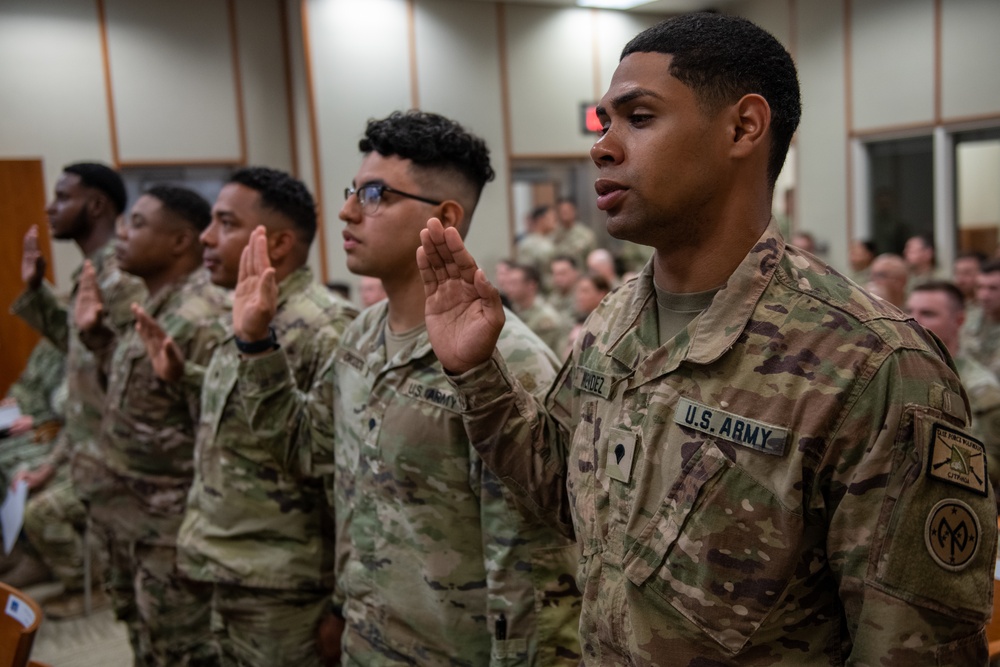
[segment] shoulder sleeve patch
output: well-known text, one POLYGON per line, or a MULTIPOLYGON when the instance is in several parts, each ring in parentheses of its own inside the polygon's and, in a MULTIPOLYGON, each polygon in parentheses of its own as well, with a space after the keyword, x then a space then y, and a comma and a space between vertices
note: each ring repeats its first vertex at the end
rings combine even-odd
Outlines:
POLYGON ((957 499, 944 499, 937 503, 929 512, 925 525, 925 542, 932 559, 942 568, 952 571, 962 570, 972 562, 980 543, 981 529, 978 517, 969 505, 957 499))
POLYGON ((967 434, 939 422, 933 424, 928 460, 927 475, 935 479, 967 489, 983 496, 988 496, 985 449, 982 443, 967 434))

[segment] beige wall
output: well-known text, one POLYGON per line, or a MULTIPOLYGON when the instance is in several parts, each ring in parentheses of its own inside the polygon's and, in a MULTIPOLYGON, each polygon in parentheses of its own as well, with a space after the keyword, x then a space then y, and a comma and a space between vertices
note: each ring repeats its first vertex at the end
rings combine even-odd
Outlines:
MULTIPOLYGON (((0 0, 0 157, 43 157, 49 190, 62 164, 83 158, 158 163, 243 160, 296 171, 322 197, 326 245, 315 250, 312 263, 319 267, 321 251, 331 278, 346 279, 337 211, 358 164, 357 142, 367 119, 416 105, 457 118, 489 142, 498 179, 488 186, 471 232, 470 245, 486 266, 507 253, 510 236, 509 162, 522 157, 586 157, 592 140, 578 131, 579 103, 597 99, 608 85, 624 42, 660 17, 602 10, 449 0, 102 0, 0 0), (112 136, 97 7, 105 7, 115 122, 112 136), (233 40, 238 46, 238 69, 233 67, 233 40), (290 62, 286 63, 282 39, 289 41, 290 62), (230 6, 235 10, 235 31, 230 25, 230 6)), ((851 219, 849 138, 901 126, 925 128, 976 118, 1000 121, 1000 40, 1000 5, 994 0, 823 0, 741 0, 726 7, 762 24, 790 48, 799 67, 804 107, 794 166, 799 225, 826 242, 830 261, 844 263, 851 219)), ((56 275, 62 286, 80 259, 71 246, 58 244, 56 275)))

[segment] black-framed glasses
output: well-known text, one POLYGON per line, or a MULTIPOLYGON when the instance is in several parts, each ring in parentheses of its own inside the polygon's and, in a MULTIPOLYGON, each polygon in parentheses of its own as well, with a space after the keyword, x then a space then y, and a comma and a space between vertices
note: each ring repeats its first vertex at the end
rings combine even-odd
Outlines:
POLYGON ((353 195, 357 195, 359 203, 368 213, 374 213, 377 209, 385 192, 393 193, 405 197, 433 205, 440 205, 442 201, 431 199, 399 190, 380 182, 369 182, 357 187, 347 187, 344 191, 345 201, 353 195))

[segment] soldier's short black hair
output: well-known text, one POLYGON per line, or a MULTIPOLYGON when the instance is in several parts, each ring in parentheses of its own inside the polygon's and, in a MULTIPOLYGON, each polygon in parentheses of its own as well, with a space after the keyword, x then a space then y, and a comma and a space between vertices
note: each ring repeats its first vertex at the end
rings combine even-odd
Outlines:
POLYGON ((127 203, 127 192, 123 181, 118 172, 105 164, 94 162, 80 162, 66 165, 62 172, 77 175, 84 186, 96 189, 106 195, 114 207, 117 214, 121 214, 125 211, 127 203))
POLYGON ((188 223, 199 232, 204 231, 211 221, 211 204, 199 194, 187 188, 170 185, 155 185, 146 190, 144 194, 154 197, 161 202, 162 207, 188 223))
POLYGON ((553 208, 549 205, 539 205, 532 209, 530 215, 531 221, 537 220, 545 215, 553 208))
POLYGON ((397 156, 423 167, 451 170, 461 175, 474 188, 477 198, 486 184, 496 176, 490 164, 489 150, 484 140, 468 131, 455 121, 437 114, 416 110, 404 112, 397 111, 382 119, 370 119, 367 124, 365 135, 359 142, 359 149, 364 153, 376 152, 383 156, 397 156))
POLYGON ((944 280, 934 280, 916 285, 911 289, 911 293, 924 292, 942 292, 946 294, 951 302, 954 310, 962 310, 965 306, 965 297, 961 290, 952 282, 944 280))
POLYGON ((550 265, 558 261, 565 262, 569 263, 574 269, 578 269, 579 265, 576 259, 569 255, 564 254, 560 254, 553 257, 550 261, 550 265))
POLYGON ((239 169, 229 177, 228 182, 239 184, 254 190, 260 194, 262 207, 278 212, 290 220, 299 232, 299 236, 304 244, 310 245, 315 237, 317 226, 317 215, 315 202, 312 195, 303 183, 286 172, 265 167, 256 166, 239 169))
POLYGON ((986 274, 1000 272, 1000 259, 993 259, 983 263, 980 268, 981 273, 986 274))
POLYGON ((511 271, 521 271, 526 281, 533 283, 537 286, 540 286, 542 281, 540 272, 533 266, 522 264, 515 264, 511 266, 511 271))
POLYGON ((672 56, 669 73, 692 89, 705 109, 714 111, 726 104, 734 103, 746 94, 760 94, 770 106, 772 140, 769 157, 768 172, 769 185, 773 188, 784 162, 793 135, 799 123, 801 112, 800 92, 795 65, 786 49, 771 34, 744 18, 715 13, 700 12, 668 19, 640 33, 625 46, 621 55, 622 59, 633 53, 660 53, 672 56))

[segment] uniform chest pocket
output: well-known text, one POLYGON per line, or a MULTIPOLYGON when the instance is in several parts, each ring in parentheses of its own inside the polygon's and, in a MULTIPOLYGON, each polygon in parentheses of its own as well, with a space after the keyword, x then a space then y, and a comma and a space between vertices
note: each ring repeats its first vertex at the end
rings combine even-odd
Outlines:
POLYGON ((666 603, 730 653, 740 652, 781 599, 795 571, 803 525, 802 518, 779 504, 772 493, 735 465, 710 441, 706 441, 687 462, 663 503, 626 554, 622 563, 627 579, 644 590, 644 596, 654 605, 666 603))

